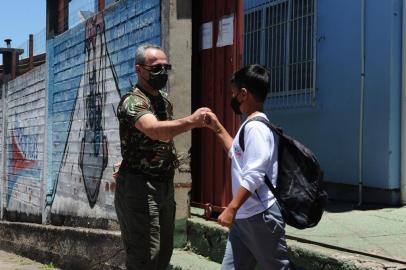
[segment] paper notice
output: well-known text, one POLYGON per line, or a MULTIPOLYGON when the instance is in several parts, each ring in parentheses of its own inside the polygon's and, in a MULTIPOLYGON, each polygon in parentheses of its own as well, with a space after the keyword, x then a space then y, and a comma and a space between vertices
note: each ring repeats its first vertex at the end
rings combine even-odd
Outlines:
POLYGON ((201 50, 208 49, 212 48, 213 44, 212 38, 213 34, 213 22, 208 22, 201 25, 201 50))
POLYGON ((217 42, 216 47, 221 47, 234 44, 233 43, 234 23, 234 15, 230 15, 222 18, 219 22, 219 29, 217 42))

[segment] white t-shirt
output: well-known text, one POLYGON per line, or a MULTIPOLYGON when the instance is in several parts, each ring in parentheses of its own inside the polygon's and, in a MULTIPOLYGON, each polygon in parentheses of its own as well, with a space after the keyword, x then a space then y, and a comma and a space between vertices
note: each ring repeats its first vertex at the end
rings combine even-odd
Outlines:
MULTIPOLYGON (((242 124, 234 139, 228 154, 231 160, 232 188, 233 197, 235 196, 241 185, 252 193, 252 194, 237 211, 236 219, 241 219, 250 217, 264 211, 271 206, 275 202, 275 198, 265 182, 265 173, 275 187, 276 183, 278 162, 277 156, 278 150, 274 135, 266 125, 258 121, 252 121, 245 125, 244 141, 245 147, 245 151, 242 150, 239 144, 239 134, 243 125, 242 124), (261 200, 257 197, 256 190, 261 200)), ((255 115, 267 118, 264 113, 255 115)))

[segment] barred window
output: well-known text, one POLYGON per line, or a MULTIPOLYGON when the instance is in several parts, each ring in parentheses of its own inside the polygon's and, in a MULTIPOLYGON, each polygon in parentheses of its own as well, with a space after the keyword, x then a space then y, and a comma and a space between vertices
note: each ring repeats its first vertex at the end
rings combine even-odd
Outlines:
MULTIPOLYGON (((258 63, 266 66, 270 71, 271 76, 269 101, 272 109, 314 105, 315 101, 315 64, 316 58, 315 49, 315 14, 316 0, 270 0, 264 1, 260 4, 253 7, 246 4, 244 15, 244 64, 251 64, 258 63)), ((246 2, 258 2, 258 0, 246 0, 246 2)))

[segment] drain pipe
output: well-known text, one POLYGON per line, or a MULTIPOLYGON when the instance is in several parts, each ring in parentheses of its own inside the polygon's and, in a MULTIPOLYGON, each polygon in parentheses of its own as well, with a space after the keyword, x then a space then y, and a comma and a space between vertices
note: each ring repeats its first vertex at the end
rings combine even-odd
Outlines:
POLYGON ((402 70, 401 75, 402 73, 401 106, 401 171, 400 188, 401 204, 406 206, 406 0, 403 0, 402 21, 402 70))
POLYGON ((361 34, 361 54, 360 52, 361 58, 361 66, 360 89, 360 104, 359 127, 359 138, 358 161, 359 161, 358 168, 358 206, 361 206, 363 201, 363 164, 362 166, 363 160, 363 133, 364 111, 364 103, 365 81, 365 0, 361 0, 361 30, 360 28, 361 34))

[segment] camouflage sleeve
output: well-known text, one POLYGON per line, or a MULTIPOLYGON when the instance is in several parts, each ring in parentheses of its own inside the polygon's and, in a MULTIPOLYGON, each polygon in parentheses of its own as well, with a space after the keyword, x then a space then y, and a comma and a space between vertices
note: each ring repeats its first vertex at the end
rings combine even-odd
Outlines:
POLYGON ((164 99, 165 104, 168 116, 167 114, 167 116, 168 120, 173 120, 173 105, 169 97, 169 96, 166 92, 161 90, 162 91, 160 91, 164 99))
POLYGON ((123 113, 130 122, 134 124, 137 122, 140 117, 146 114, 154 114, 151 110, 147 100, 139 96, 135 95, 129 95, 124 101, 122 105, 122 107, 123 113))

